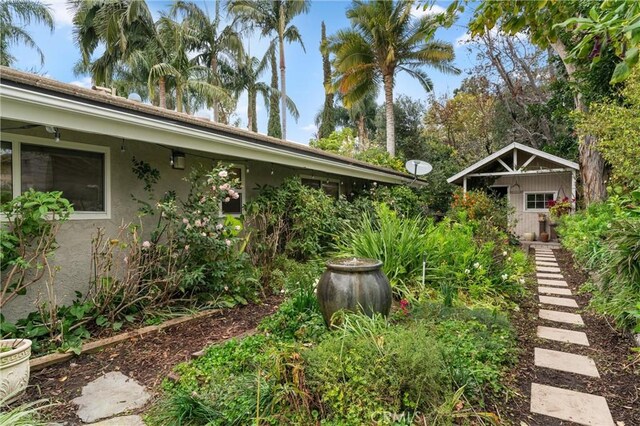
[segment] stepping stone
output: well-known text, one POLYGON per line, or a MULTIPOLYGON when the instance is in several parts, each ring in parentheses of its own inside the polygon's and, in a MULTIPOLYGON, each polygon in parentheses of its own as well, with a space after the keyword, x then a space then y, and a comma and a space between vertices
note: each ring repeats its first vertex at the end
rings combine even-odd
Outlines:
POLYGON ((537 336, 541 338, 567 343, 571 343, 586 346, 590 346, 588 340, 587 335, 583 332, 543 326, 537 326, 537 336))
POLYGON ((538 273, 536 274, 537 278, 553 279, 557 279, 564 280, 564 276, 562 274, 554 273, 538 273))
POLYGON ((537 266, 550 266, 559 267, 559 265, 554 261, 541 261, 537 260, 536 263, 537 266))
POLYGON ((560 273, 561 271, 559 267, 543 266, 537 266, 536 269, 537 272, 545 272, 556 273, 560 273))
POLYGON ((549 320, 557 322, 561 322, 576 325, 584 325, 582 318, 579 314, 569 313, 564 312, 541 309, 539 311, 539 318, 542 319, 549 320))
POLYGON ((133 415, 129 416, 115 417, 107 420, 99 421, 100 422, 90 424, 89 426, 145 426, 145 423, 139 415, 133 415))
POLYGON ((539 348, 534 348, 534 362, 536 366, 593 377, 599 378, 600 376, 595 363, 592 359, 586 356, 557 351, 539 348))
POLYGON ((535 257, 536 261, 556 261, 557 259, 555 257, 551 256, 537 256, 535 257))
POLYGON ((606 400, 601 396, 592 395, 540 384, 532 383, 531 388, 531 412, 548 416, 589 426, 615 426, 606 400))
POLYGON ((566 281, 558 279, 558 280, 540 278, 537 281, 539 285, 551 286, 564 287, 568 287, 568 285, 566 281))
POLYGON ((549 249, 536 249, 535 252, 537 254, 543 254, 541 253, 549 254, 553 254, 553 251, 549 249))
POLYGON ((77 415, 83 422, 88 423, 101 419, 113 417, 123 412, 141 407, 146 403, 150 396, 143 387, 134 380, 119 372, 110 372, 83 386, 81 396, 71 400, 74 404, 78 405, 77 415))
POLYGON ((540 303, 566 307, 577 308, 579 307, 574 299, 568 298, 559 297, 545 296, 539 296, 540 303))
POLYGON ((571 296, 572 294, 570 289, 566 288, 561 288, 547 287, 539 286, 538 289, 538 293, 553 294, 562 295, 566 295, 571 296))

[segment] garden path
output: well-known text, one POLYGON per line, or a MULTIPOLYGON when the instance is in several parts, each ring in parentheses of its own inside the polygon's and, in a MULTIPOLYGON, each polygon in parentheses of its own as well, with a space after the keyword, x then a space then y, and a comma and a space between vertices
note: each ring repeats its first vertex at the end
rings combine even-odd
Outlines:
MULTIPOLYGON (((544 347, 547 341, 563 342, 572 345, 589 346, 588 330, 580 331, 568 329, 567 324, 574 326, 585 326, 581 315, 570 311, 579 307, 568 286, 556 261, 555 255, 550 249, 536 248, 535 254, 539 304, 546 306, 540 308, 538 318, 558 322, 558 327, 537 326, 537 336, 544 347)), ((558 387, 531 382, 531 412, 584 425, 605 426, 615 425, 605 397, 558 387)), ((536 368, 556 370, 573 374, 599 378, 600 376, 596 364, 592 358, 570 352, 552 350, 537 346, 534 350, 534 364, 536 368)))

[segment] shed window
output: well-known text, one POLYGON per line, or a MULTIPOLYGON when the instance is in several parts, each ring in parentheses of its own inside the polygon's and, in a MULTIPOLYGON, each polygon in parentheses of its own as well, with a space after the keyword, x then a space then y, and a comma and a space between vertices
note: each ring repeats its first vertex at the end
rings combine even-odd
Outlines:
POLYGON ((526 210, 548 210, 547 202, 555 199, 555 193, 527 193, 526 195, 525 206, 526 210))
POLYGON ((333 198, 338 199, 340 194, 340 185, 339 181, 335 180, 324 180, 317 178, 305 178, 307 177, 301 179, 302 184, 309 187, 316 189, 320 189, 324 191, 327 195, 333 198))

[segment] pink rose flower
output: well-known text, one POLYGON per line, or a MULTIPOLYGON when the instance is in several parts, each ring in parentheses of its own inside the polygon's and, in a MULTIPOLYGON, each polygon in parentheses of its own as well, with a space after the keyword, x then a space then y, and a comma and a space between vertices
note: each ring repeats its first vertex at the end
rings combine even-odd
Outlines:
POLYGON ((218 173, 218 176, 222 178, 226 178, 228 176, 228 172, 224 170, 223 170, 218 173))
POLYGON ((228 238, 227 240, 226 238, 225 243, 227 246, 228 247, 230 247, 231 243, 231 242, 228 238))
POLYGON ((183 218, 182 220, 183 224, 188 224, 189 222, 190 221, 186 218, 183 218))
POLYGON ((234 193, 232 197, 233 199, 237 199, 239 198, 239 194, 238 193, 234 193))
POLYGON ((145 241, 142 243, 142 247, 147 249, 151 247, 151 243, 149 241, 145 241))
POLYGON ((224 200, 224 202, 229 202, 230 201, 230 197, 226 197, 224 200))

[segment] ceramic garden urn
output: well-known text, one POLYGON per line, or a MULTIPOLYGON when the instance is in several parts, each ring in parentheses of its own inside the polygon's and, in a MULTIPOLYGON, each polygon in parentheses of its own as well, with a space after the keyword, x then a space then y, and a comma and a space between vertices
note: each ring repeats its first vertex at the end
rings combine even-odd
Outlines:
POLYGON ((378 313, 386 316, 389 312, 392 300, 392 294, 389 281, 381 269, 382 262, 374 259, 358 258, 341 258, 327 261, 326 269, 319 281, 317 289, 317 295, 321 311, 327 325, 332 325, 332 316, 340 310, 344 310, 363 313, 369 316, 378 313))
POLYGON ((0 341, 0 401, 6 404, 10 403, 22 395, 26 389, 29 381, 30 371, 30 366, 29 362, 32 342, 28 339, 4 339, 0 341))

